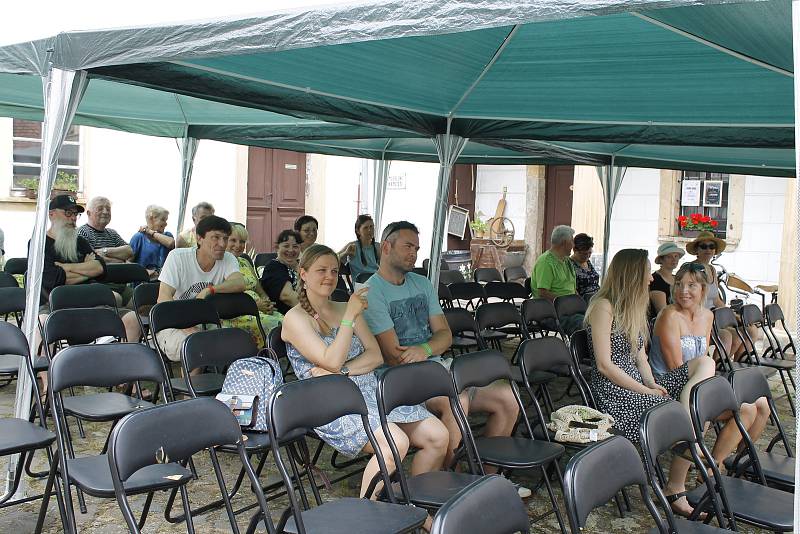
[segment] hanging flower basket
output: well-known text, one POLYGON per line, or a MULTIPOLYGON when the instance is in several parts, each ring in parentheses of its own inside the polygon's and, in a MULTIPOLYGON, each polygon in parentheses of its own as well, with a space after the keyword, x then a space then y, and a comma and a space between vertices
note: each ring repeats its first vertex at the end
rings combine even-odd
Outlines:
POLYGON ((700 213, 693 213, 688 216, 682 215, 677 218, 680 234, 686 237, 696 237, 699 233, 704 231, 716 233, 719 223, 710 217, 700 213))

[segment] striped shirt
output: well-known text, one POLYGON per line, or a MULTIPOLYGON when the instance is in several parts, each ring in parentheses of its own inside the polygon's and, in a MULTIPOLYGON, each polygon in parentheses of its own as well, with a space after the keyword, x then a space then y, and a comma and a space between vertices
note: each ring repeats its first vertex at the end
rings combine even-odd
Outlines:
POLYGON ((91 245, 93 249, 100 249, 106 247, 110 248, 115 247, 124 246, 128 244, 115 230, 107 228, 103 230, 98 230, 92 227, 88 224, 84 224, 78 229, 78 234, 86 239, 91 245))

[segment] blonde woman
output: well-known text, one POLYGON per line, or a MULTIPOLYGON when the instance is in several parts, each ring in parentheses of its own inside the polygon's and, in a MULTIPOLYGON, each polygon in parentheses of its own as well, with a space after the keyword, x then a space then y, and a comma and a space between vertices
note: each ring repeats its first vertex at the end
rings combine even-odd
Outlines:
MULTIPOLYGON (((232 253, 237 258, 240 272, 245 280, 245 292, 253 298, 258 305, 261 323, 267 333, 282 322, 284 316, 276 311, 274 303, 269 299, 261 285, 259 279, 251 262, 244 254, 249 235, 247 230, 241 223, 231 223, 232 230, 227 245, 227 251, 232 253)), ((222 326, 240 328, 249 332, 258 346, 263 348, 264 342, 254 318, 249 316, 244 316, 224 321, 222 326)))
MULTIPOLYGON (((361 314, 368 306, 366 287, 354 293, 347 303, 332 302, 329 297, 337 286, 339 265, 339 258, 333 250, 323 245, 313 244, 303 253, 299 265, 299 303, 286 314, 282 330, 282 337, 287 343, 287 354, 297 376, 300 380, 327 374, 342 374, 349 377, 360 389, 367 404, 369 421, 390 473, 395 468, 387 441, 380 428, 376 396, 377 380, 374 370, 383 364, 383 359, 377 342, 361 314)), ((418 448, 411 465, 412 475, 441 469, 447 449, 448 433, 445 425, 420 405, 400 407, 389 413, 390 431, 402 458, 411 446, 418 448)), ((348 415, 315 430, 324 441, 346 456, 353 457, 363 452, 373 452, 358 415, 348 415)), ((362 476, 361 497, 378 469, 377 459, 373 456, 368 463, 362 476)))
POLYGON ((683 391, 687 397, 692 384, 714 375, 714 365, 711 359, 704 356, 691 361, 685 367, 654 377, 643 345, 648 332, 646 314, 649 301, 648 288, 651 278, 647 251, 638 249, 622 249, 614 257, 602 285, 590 304, 585 319, 588 329, 594 359, 591 375, 591 386, 600 410, 614 416, 615 427, 634 443, 639 441, 638 430, 642 414, 652 407, 672 399, 681 399, 683 391))

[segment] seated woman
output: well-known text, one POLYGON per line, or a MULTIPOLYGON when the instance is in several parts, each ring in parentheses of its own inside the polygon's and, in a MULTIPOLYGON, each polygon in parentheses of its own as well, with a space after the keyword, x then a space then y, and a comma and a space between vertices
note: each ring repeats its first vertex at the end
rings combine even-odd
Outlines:
POLYGON ((588 301, 599 289, 599 275, 595 269, 590 259, 593 252, 593 238, 584 233, 578 233, 574 238, 573 252, 570 259, 574 267, 576 278, 576 293, 588 301))
POLYGON ((133 253, 132 262, 137 263, 146 268, 152 280, 157 278, 169 252, 175 248, 175 240, 171 232, 165 232, 169 211, 159 205, 149 205, 145 211, 146 225, 141 227, 135 235, 131 238, 130 243, 133 253))
POLYGON ((319 225, 317 219, 310 215, 303 215, 298 217, 294 223, 294 231, 299 233, 301 237, 301 241, 297 242, 300 244, 300 253, 311 245, 315 243, 317 238, 319 225))
POLYGON ((293 230, 287 229, 279 233, 275 244, 277 253, 277 257, 269 262, 264 268, 260 281, 260 285, 270 300, 275 303, 278 311, 284 314, 299 302, 296 290, 298 279, 296 270, 300 251, 301 235, 293 230))
MULTIPOLYGON (((232 231, 228 241, 227 251, 232 253, 237 259, 240 271, 245 281, 245 292, 253 298, 258 306, 261 323, 267 333, 283 321, 283 315, 275 310, 275 305, 266 294, 260 284, 253 265, 244 253, 249 236, 246 228, 241 223, 231 223, 232 231)), ((222 321, 224 327, 232 327, 244 329, 250 333, 259 348, 263 348, 264 343, 254 317, 248 316, 243 316, 234 319, 222 321)))
POLYGON ((349 265, 353 281, 354 283, 360 274, 365 273, 372 274, 377 271, 379 267, 380 255, 379 248, 376 244, 374 239, 375 229, 374 222, 370 215, 366 214, 359 215, 355 223, 355 234, 357 239, 347 244, 338 254, 340 261, 344 262, 349 259, 349 265))
MULTIPOLYGON (((714 314, 703 306, 709 286, 707 274, 703 265, 696 263, 687 263, 682 266, 675 275, 672 291, 672 303, 664 308, 656 320, 650 356, 651 365, 656 377, 682 371, 699 358, 708 359, 707 354, 714 314)), ((671 465, 669 479, 665 488, 665 492, 672 505, 674 511, 682 515, 689 515, 692 510, 685 498, 685 483, 690 464, 686 459, 675 457, 671 465)), ((769 418, 770 412, 766 398, 761 398, 754 404, 741 404, 741 419, 749 434, 754 440, 758 439, 769 418)), ((734 421, 729 416, 726 423, 717 437, 712 454, 724 473, 722 462, 739 444, 741 435, 734 421)), ((690 387, 683 390, 687 398, 690 387)), ((682 399, 688 408, 688 398, 682 399)))
MULTIPOLYGON (((334 251, 323 245, 312 245, 302 255, 299 272, 300 279, 299 304, 286 313, 281 336, 287 343, 287 353, 297 377, 302 380, 310 377, 339 373, 349 377, 360 389, 368 406, 370 424, 390 472, 395 468, 387 441, 381 431, 376 396, 377 380, 374 370, 383 364, 383 358, 376 340, 362 316, 367 306, 366 287, 353 294, 347 303, 332 302, 329 298, 336 287, 338 278, 339 260, 334 251)), ((444 424, 431 414, 422 405, 398 407, 389 414, 390 431, 402 457, 406 455, 410 444, 418 449, 411 465, 412 475, 440 469, 445 457, 449 435, 444 424)), ((324 441, 346 456, 353 457, 362 452, 374 453, 358 415, 348 415, 315 430, 324 441)), ((362 476, 361 497, 378 469, 377 461, 374 456, 368 463, 362 476)))
POLYGON ((648 333, 646 317, 650 268, 646 250, 634 249, 623 249, 614 256, 602 285, 589 305, 586 316, 591 349, 594 357, 590 384, 600 410, 613 416, 615 428, 636 444, 639 440, 639 425, 642 414, 651 408, 672 398, 687 401, 691 385, 714 375, 714 363, 709 357, 699 357, 674 371, 654 377, 644 347, 644 340, 648 333))
POLYGON ((654 263, 659 264, 659 269, 652 274, 653 279, 649 287, 649 292, 650 304, 648 310, 648 319, 652 320, 655 319, 659 312, 667 306, 671 301, 671 288, 674 281, 674 277, 673 273, 680 259, 686 253, 673 242, 667 242, 659 246, 654 263))

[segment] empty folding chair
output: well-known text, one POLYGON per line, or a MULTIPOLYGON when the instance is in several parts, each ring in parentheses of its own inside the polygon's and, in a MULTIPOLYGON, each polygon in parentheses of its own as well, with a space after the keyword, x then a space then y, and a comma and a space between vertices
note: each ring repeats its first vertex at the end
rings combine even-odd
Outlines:
POLYGON ((441 507, 434 518, 431 534, 462 534, 468 532, 479 532, 483 534, 510 534, 520 532, 527 534, 529 530, 529 520, 526 507, 517 494, 517 489, 512 483, 502 477, 494 475, 481 478, 459 492, 441 507))
POLYGON ((55 311, 68 308, 90 308, 104 306, 117 310, 116 300, 113 291, 103 284, 82 284, 78 285, 66 285, 55 287, 52 291, 49 297, 51 311, 55 311))
POLYGON ((486 283, 494 281, 504 281, 499 271, 495 268, 477 268, 473 273, 473 281, 480 283, 486 283))
POLYGON ((776 303, 768 304, 764 309, 764 315, 767 328, 776 344, 774 357, 779 357, 783 359, 790 359, 794 360, 796 356, 796 350, 793 338, 785 323, 784 315, 780 306, 776 303), (783 345, 774 330, 779 321, 787 339, 787 343, 783 345))
POLYGON ((21 368, 23 373, 27 373, 33 388, 34 408, 39 419, 39 425, 25 420, 9 417, 0 418, 0 457, 20 454, 15 469, 11 474, 7 490, 0 499, 0 509, 27 502, 38 498, 42 500, 34 533, 41 532, 55 481, 57 487, 56 494, 62 525, 65 521, 60 489, 60 484, 56 478, 58 460, 52 451, 51 446, 57 437, 43 426, 44 417, 37 380, 32 365, 27 341, 20 329, 7 322, 0 322, 0 353, 7 358, 15 358, 17 369, 21 368), (12 500, 22 479, 24 465, 29 464, 29 458, 38 450, 45 450, 50 467, 44 493, 40 495, 26 497, 20 500, 12 500))
POLYGON ((461 271, 455 270, 449 270, 447 271, 441 271, 439 275, 439 281, 444 284, 448 286, 453 283, 462 283, 466 281, 461 271))
POLYGON ((483 286, 476 282, 462 282, 460 283, 452 283, 448 285, 452 296, 454 306, 461 307, 470 311, 474 312, 479 305, 486 303, 486 295, 483 286))
POLYGON ((643 414, 639 429, 641 447, 648 478, 657 498, 665 512, 670 532, 717 533, 728 532, 722 528, 736 529, 736 524, 723 490, 718 494, 715 489, 720 487, 719 482, 713 474, 709 476, 697 452, 697 442, 688 413, 683 405, 675 400, 655 406, 643 414), (664 454, 685 449, 690 455, 702 478, 707 498, 696 506, 689 520, 675 516, 664 492, 667 480, 659 458, 664 454), (697 522, 705 509, 716 518, 721 529, 697 522))
POLYGON ((28 258, 9 258, 5 263, 4 268, 4 272, 8 273, 12 275, 23 275, 27 270, 27 266, 28 258))
POLYGON ((411 532, 421 527, 428 515, 424 509, 396 503, 385 461, 369 424, 367 407, 360 390, 349 378, 339 375, 329 375, 284 384, 272 395, 270 411, 270 433, 273 451, 278 469, 286 486, 290 504, 290 512, 284 514, 276 527, 276 532, 302 533, 349 534, 354 532, 385 533, 400 533, 411 532), (370 443, 375 450, 383 482, 390 502, 381 502, 356 498, 341 498, 322 502, 312 470, 309 475, 316 503, 313 508, 297 501, 295 479, 287 469, 278 444, 300 429, 309 429, 327 424, 349 414, 359 415, 370 443))
MULTIPOLYGON (((762 397, 766 399, 770 409, 770 419, 776 429, 777 433, 764 451, 758 451, 758 459, 765 478, 769 484, 788 491, 794 491, 795 483, 795 461, 793 449, 787 437, 777 411, 768 382, 761 372, 754 368, 742 368, 732 372, 728 377, 737 399, 741 403, 748 403, 752 404, 762 397), (779 443, 784 447, 784 454, 772 450, 779 443)), ((727 459, 725 463, 728 470, 738 476, 745 474, 752 477, 754 475, 750 460, 746 453, 748 449, 743 449, 741 454, 732 459, 727 459)))
POLYGON ((571 335, 573 331, 582 327, 582 318, 587 309, 587 302, 580 296, 575 294, 556 297, 554 301, 554 307, 558 318, 558 322, 565 334, 571 335))
POLYGON ((221 446, 235 449, 251 483, 250 488, 256 495, 261 511, 260 515, 268 532, 274 531, 267 505, 257 477, 249 461, 243 436, 237 420, 225 405, 213 399, 196 398, 154 407, 131 414, 119 422, 112 433, 109 447, 108 462, 115 495, 130 533, 138 534, 143 525, 137 523, 127 497, 134 494, 178 487, 185 511, 187 531, 192 534, 194 529, 187 487, 188 483, 194 478, 191 471, 183 466, 196 454, 207 449, 213 466, 220 492, 225 503, 232 532, 239 532, 215 449, 221 446), (202 419, 203 425, 197 424, 202 419))
POLYGON ((149 313, 151 309, 157 302, 160 285, 159 281, 138 284, 134 289, 132 300, 133 306, 142 334, 142 341, 149 342, 150 337, 150 322, 149 313))
MULTIPOLYGON (((715 475, 719 480, 719 471, 704 440, 700 439, 707 424, 712 423, 729 410, 742 436, 742 444, 752 463, 751 467, 755 478, 761 484, 729 476, 722 477, 720 483, 736 519, 755 526, 775 532, 787 532, 793 530, 793 494, 766 486, 766 482, 756 450, 739 416, 740 405, 729 383, 720 375, 705 380, 695 385, 690 392, 690 412, 695 434, 698 439, 698 445, 707 464, 711 465, 715 475)), ((687 493, 687 500, 694 507, 704 499, 706 488, 701 486, 687 493)))
MULTIPOLYGON (((734 334, 738 339, 742 346, 746 346, 746 341, 739 329, 739 323, 735 314, 731 308, 727 307, 720 307, 713 310, 713 320, 711 336, 717 348, 717 351, 720 356, 720 363, 723 371, 728 372, 738 368, 754 365, 758 365, 753 361, 734 361, 734 355, 728 353, 721 339, 721 334, 724 329, 734 334)), ((774 368, 770 368, 759 366, 759 369, 767 376, 773 375, 777 372, 774 368)), ((746 354, 749 360, 750 355, 746 354)))
POLYGON ((519 284, 511 282, 501 282, 493 281, 486 284, 484 288, 488 299, 495 298, 505 302, 511 303, 518 307, 521 306, 522 301, 529 298, 530 294, 528 290, 519 284))
MULTIPOLYGON (((115 498, 115 491, 106 454, 79 457, 75 456, 70 434, 66 426, 66 404, 62 392, 72 387, 85 386, 104 388, 119 384, 140 381, 156 382, 162 388, 166 399, 172 399, 162 361, 153 350, 139 343, 120 343, 99 345, 76 345, 68 347, 56 354, 51 363, 49 375, 50 400, 59 445, 58 450, 60 461, 59 471, 63 484, 68 531, 76 532, 71 490, 72 486, 76 487, 81 513, 87 513, 83 493, 99 498, 115 498)), ((131 478, 129 488, 133 493, 138 489, 148 493, 140 525, 144 523, 152 497, 151 487, 156 479, 162 488, 171 486, 172 482, 165 476, 175 474, 167 468, 155 467, 131 478)), ((153 406, 141 400, 139 405, 129 405, 124 415, 136 409, 153 406)), ((111 412, 106 406, 99 406, 93 409, 111 412)), ((111 416, 107 420, 117 420, 111 416)))
MULTIPOLYGON (((504 269, 503 274, 506 282, 511 282, 523 285, 525 280, 528 276, 524 268, 519 266, 517 267, 511 267, 504 269)), ((529 287, 531 286, 527 285, 528 291, 530 291, 529 287)))
POLYGON ((475 317, 481 332, 481 337, 492 347, 502 351, 501 342, 506 340, 510 336, 517 336, 521 341, 527 338, 528 334, 519 312, 513 304, 506 302, 495 302, 479 305, 475 312, 475 317))
POLYGON ((256 325, 260 335, 260 347, 267 347, 267 336, 260 318, 260 313, 257 304, 253 298, 246 293, 216 293, 206 299, 213 304, 220 320, 230 320, 243 316, 252 318, 256 325))
MULTIPOLYGON (((475 439, 475 445, 481 463, 498 467, 501 472, 528 469, 535 469, 541 471, 544 483, 549 495, 552 509, 556 516, 562 531, 565 532, 563 520, 550 481, 549 469, 553 468, 561 485, 562 479, 558 461, 565 449, 562 445, 533 438, 534 434, 527 418, 523 416, 522 421, 524 429, 531 438, 508 436, 483 436, 475 439)), ((471 387, 485 387, 499 380, 508 381, 519 409, 520 415, 524 415, 524 407, 513 379, 509 362, 499 351, 485 350, 459 357, 453 361, 451 369, 456 390, 459 394, 471 387)))
POLYGON ((443 309, 443 311, 452 335, 452 340, 450 350, 455 357, 455 350, 462 354, 473 348, 480 350, 487 348, 485 340, 480 336, 480 328, 470 312, 462 308, 443 309))
POLYGON ((580 534, 586 525, 586 521, 592 510, 611 501, 619 491, 633 484, 638 487, 643 501, 658 529, 657 532, 666 533, 667 529, 654 504, 647 489, 648 480, 637 449, 630 441, 621 436, 615 436, 581 451, 572 457, 566 467, 564 477, 564 498, 572 534, 580 534))
POLYGON ((559 335, 566 341, 566 336, 561 329, 553 303, 546 299, 537 298, 525 300, 522 305, 522 317, 527 329, 531 336, 535 336, 537 333, 541 336, 547 336, 553 334, 559 335))
POLYGON ((423 361, 389 368, 379 379, 377 397, 381 426, 388 442, 397 471, 403 500, 432 511, 437 510, 456 493, 482 477, 483 471, 477 459, 473 437, 459 406, 459 401, 449 373, 439 362, 423 361), (470 473, 460 473, 449 471, 432 471, 412 476, 407 475, 402 467, 402 460, 390 431, 387 414, 398 407, 422 404, 436 397, 447 397, 453 414, 463 438, 462 445, 465 450, 470 473))
MULTIPOLYGON (((14 315, 18 327, 22 327, 22 315, 25 309, 25 288, 15 287, 0 287, 0 316, 4 316, 8 321, 8 315, 14 315)), ((0 380, 5 380, 5 385, 9 384, 17 375, 19 370, 19 357, 11 353, 5 354, 0 352, 0 380)), ((33 366, 35 372, 46 371, 49 364, 47 357, 43 356, 37 356, 33 366)))

